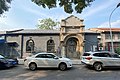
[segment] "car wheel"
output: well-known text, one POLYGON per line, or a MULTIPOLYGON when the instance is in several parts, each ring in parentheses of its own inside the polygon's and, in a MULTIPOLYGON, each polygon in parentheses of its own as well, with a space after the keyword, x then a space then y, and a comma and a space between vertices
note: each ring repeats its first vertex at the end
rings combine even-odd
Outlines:
POLYGON ((37 68, 37 65, 35 63, 31 63, 29 66, 29 69, 33 71, 37 68))
POLYGON ((62 71, 66 70, 67 67, 65 63, 61 63, 59 66, 59 69, 62 71))
POLYGON ((100 63, 95 63, 93 66, 96 71, 101 71, 102 69, 102 64, 100 63))

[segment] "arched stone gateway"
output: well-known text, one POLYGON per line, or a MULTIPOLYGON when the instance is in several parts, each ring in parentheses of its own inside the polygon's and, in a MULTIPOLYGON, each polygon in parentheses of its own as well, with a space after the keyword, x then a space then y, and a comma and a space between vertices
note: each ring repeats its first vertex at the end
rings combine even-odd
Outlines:
POLYGON ((67 57, 71 59, 80 59, 82 52, 83 54, 84 42, 84 29, 85 25, 83 23, 84 20, 82 19, 80 19, 72 15, 73 16, 67 17, 69 18, 64 19, 61 21, 60 36, 60 45, 62 49, 62 54, 61 52, 62 57, 67 57))
POLYGON ((83 51, 83 44, 82 46, 83 42, 83 37, 79 35, 74 34, 68 35, 67 35, 64 40, 63 43, 65 45, 63 45, 65 49, 64 53, 65 52, 64 56, 65 54, 65 57, 67 57, 71 59, 80 59, 80 57, 83 51))

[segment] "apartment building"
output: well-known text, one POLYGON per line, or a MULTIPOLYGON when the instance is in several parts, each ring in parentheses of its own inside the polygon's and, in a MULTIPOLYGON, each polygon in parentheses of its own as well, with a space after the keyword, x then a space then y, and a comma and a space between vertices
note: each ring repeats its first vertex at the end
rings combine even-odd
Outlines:
POLYGON ((110 32, 110 28, 90 28, 92 29, 88 29, 99 33, 101 34, 98 36, 98 41, 99 39, 98 44, 99 48, 103 50, 106 50, 111 51, 111 41, 114 41, 113 42, 113 46, 115 50, 116 48, 120 47, 120 28, 111 28, 112 36, 112 40, 111 39, 110 32))

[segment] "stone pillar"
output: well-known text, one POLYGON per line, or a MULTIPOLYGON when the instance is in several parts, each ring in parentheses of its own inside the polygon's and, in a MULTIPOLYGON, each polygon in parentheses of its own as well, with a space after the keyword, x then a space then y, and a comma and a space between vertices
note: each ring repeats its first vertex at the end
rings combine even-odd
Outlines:
POLYGON ((65 46, 62 46, 61 52, 61 56, 63 57, 67 57, 65 55, 65 46))
POLYGON ((65 53, 66 54, 65 52, 65 48, 64 41, 61 41, 60 43, 61 53, 61 57, 66 57, 65 53))

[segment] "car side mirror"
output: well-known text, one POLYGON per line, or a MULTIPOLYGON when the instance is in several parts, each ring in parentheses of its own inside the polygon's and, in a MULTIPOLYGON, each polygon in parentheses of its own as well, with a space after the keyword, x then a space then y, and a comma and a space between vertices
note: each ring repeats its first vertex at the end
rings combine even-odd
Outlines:
POLYGON ((120 58, 120 55, 119 56, 120 58))
POLYGON ((55 59, 60 59, 57 57, 57 56, 53 58, 55 59))

